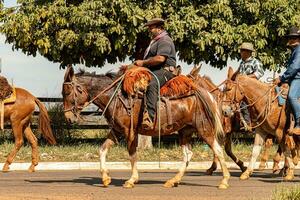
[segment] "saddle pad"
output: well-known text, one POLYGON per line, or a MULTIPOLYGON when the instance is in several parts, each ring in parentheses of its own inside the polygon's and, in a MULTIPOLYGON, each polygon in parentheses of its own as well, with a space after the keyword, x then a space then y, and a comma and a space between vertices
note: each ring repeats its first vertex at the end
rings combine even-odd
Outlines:
MULTIPOLYGON (((277 97, 279 105, 282 106, 286 103, 286 99, 284 98, 282 94, 279 94, 281 95, 277 95, 279 96, 277 97)), ((277 86, 276 85, 275 90, 276 94, 278 94, 280 92, 281 88, 277 86)))
POLYGON ((161 97, 162 96, 169 97, 173 97, 180 96, 184 95, 196 89, 197 88, 193 80, 188 77, 184 75, 180 75, 178 76, 177 76, 168 81, 160 90, 161 97))
POLYGON ((2 101, 4 104, 10 103, 14 103, 16 100, 16 90, 14 86, 12 89, 12 91, 13 91, 11 95, 7 98, 2 101))

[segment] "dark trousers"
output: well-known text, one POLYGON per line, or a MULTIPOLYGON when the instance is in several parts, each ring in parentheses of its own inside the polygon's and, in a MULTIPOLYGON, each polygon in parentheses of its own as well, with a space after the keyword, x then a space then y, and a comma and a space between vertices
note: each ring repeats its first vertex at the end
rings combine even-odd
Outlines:
MULTIPOLYGON (((156 113, 158 97, 158 84, 156 78, 153 77, 149 84, 147 88, 146 95, 146 108, 152 121, 154 120, 155 113, 156 113)), ((162 87, 166 82, 174 77, 174 75, 170 72, 164 69, 159 69, 152 72, 155 74, 158 79, 160 83, 160 87, 162 87)))

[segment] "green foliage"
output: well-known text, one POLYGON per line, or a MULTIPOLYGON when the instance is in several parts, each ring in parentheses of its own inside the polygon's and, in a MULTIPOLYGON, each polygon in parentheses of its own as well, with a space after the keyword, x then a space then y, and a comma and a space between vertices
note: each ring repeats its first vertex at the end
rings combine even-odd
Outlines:
POLYGON ((21 6, 15 9, 15 13, 5 15, 0 31, 6 36, 7 42, 12 44, 14 49, 21 49, 25 54, 35 56, 37 52, 53 62, 60 62, 64 66, 70 63, 83 63, 87 66, 103 66, 105 62, 112 63, 123 60, 128 56, 139 57, 149 42, 148 34, 143 25, 147 20, 157 16, 167 19, 166 28, 174 40, 178 51, 179 58, 189 63, 198 63, 204 61, 218 68, 224 67, 228 58, 234 59, 239 57, 238 48, 243 41, 253 42, 257 50, 257 55, 262 61, 266 68, 277 69, 278 65, 282 65, 287 58, 287 52, 283 37, 291 25, 300 25, 300 0, 205 0, 201 1, 191 0, 158 0, 154 1, 120 0, 49 0, 45 1, 29 0, 18 0, 21 6))

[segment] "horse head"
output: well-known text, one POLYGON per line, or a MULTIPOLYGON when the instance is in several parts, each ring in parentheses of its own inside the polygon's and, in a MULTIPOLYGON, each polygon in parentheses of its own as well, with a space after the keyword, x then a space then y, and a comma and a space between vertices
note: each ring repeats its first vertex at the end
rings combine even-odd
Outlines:
POLYGON ((240 87, 239 82, 240 75, 235 73, 233 73, 233 69, 230 67, 229 66, 226 82, 225 80, 223 91, 222 110, 224 115, 230 117, 232 117, 237 110, 239 109, 239 105, 242 100, 243 100, 245 96, 240 87))
POLYGON ((85 107, 85 105, 89 100, 89 96, 87 91, 84 85, 80 83, 79 82, 75 76, 73 67, 69 65, 65 73, 62 91, 63 100, 64 112, 65 117, 69 123, 79 122, 77 121, 80 120, 80 114, 81 110, 85 107))

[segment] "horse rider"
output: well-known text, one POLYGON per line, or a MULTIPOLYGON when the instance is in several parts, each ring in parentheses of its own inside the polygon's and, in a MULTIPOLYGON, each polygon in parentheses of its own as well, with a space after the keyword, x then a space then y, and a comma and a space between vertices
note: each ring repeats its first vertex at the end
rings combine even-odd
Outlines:
MULTIPOLYGON (((176 53, 175 46, 172 39, 164 28, 164 20, 160 18, 155 18, 149 21, 143 26, 148 28, 151 35, 152 39, 148 47, 145 51, 144 55, 143 60, 136 60, 134 63, 135 65, 145 67, 149 69, 158 79, 161 87, 169 80, 175 76, 174 73, 176 69, 176 53)), ((154 127, 154 119, 156 112, 158 97, 158 89, 159 91, 157 80, 153 77, 150 82, 147 88, 146 93, 146 99, 142 125, 143 130, 152 130, 154 127)))
POLYGON ((292 27, 288 35, 286 35, 287 39, 288 39, 287 46, 292 49, 292 53, 290 57, 286 66, 286 71, 282 74, 284 75, 280 76, 277 84, 278 84, 279 87, 282 83, 288 83, 289 85, 288 100, 292 108, 293 113, 295 121, 295 126, 293 130, 290 131, 294 134, 299 135, 300 135, 300 29, 297 27, 292 27))
MULTIPOLYGON (((258 80, 264 75, 264 71, 262 67, 262 62, 253 56, 253 54, 255 51, 253 44, 248 42, 243 42, 239 48, 239 50, 242 61, 241 61, 238 69, 235 73, 235 75, 237 74, 241 74, 246 75, 252 78, 254 78, 258 80)), ((241 120, 243 124, 246 132, 248 128, 247 123, 248 125, 251 121, 249 110, 246 108, 247 106, 246 102, 242 101, 240 106, 241 110, 241 120)), ((251 130, 252 129, 248 130, 251 131, 251 130)))

